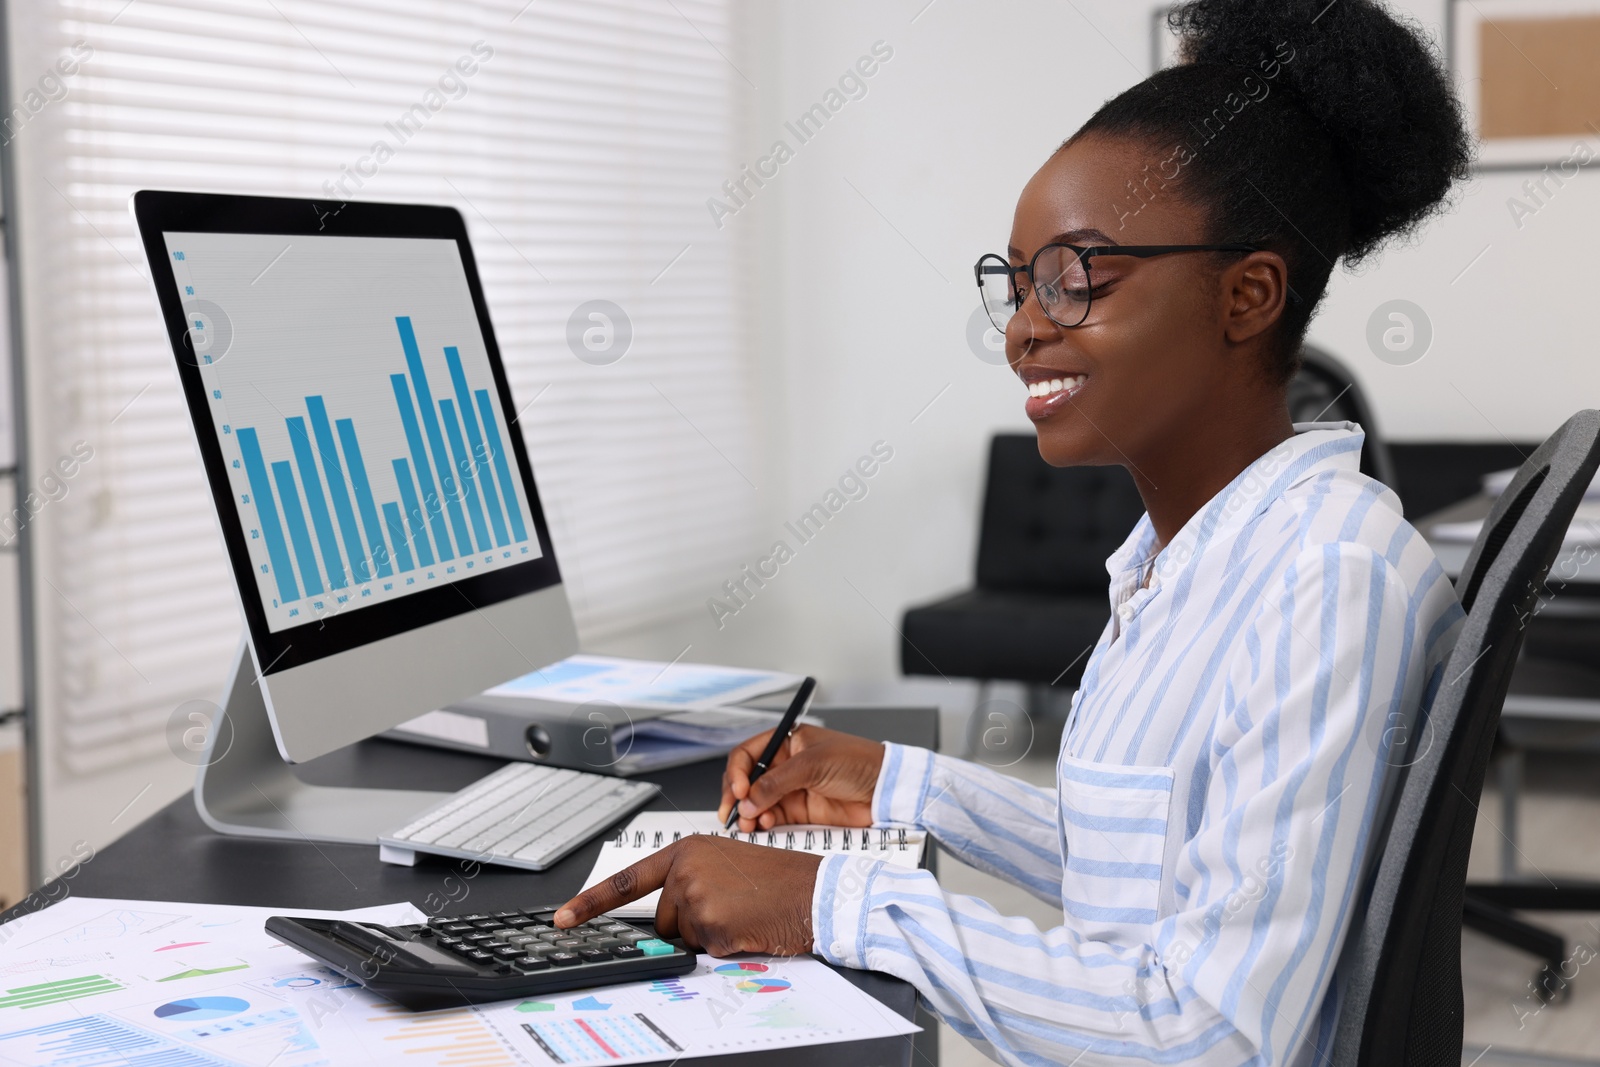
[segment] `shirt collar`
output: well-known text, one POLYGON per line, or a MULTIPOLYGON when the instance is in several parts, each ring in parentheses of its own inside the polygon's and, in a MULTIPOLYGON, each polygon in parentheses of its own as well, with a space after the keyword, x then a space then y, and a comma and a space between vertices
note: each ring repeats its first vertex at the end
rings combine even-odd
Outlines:
MULTIPOLYGON (((1291 487, 1330 470, 1358 471, 1364 432, 1356 422, 1343 422, 1295 423, 1296 433, 1261 456, 1196 512, 1169 545, 1160 550, 1156 568, 1156 581, 1173 577, 1220 534, 1239 529, 1255 519, 1291 487)), ((1129 580, 1129 572, 1139 572, 1157 554, 1156 535, 1147 513, 1141 517, 1126 540, 1105 562, 1114 587, 1129 580)))

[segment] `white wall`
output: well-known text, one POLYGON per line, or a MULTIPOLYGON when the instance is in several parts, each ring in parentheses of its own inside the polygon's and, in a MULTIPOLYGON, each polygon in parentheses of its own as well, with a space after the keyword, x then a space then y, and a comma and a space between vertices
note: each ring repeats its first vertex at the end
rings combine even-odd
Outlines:
MULTIPOLYGON (((808 0, 755 14, 750 51, 752 162, 803 111, 879 38, 895 49, 860 99, 849 103, 726 225, 758 227, 763 293, 758 357, 774 378, 764 417, 781 438, 782 485, 761 488, 773 510, 771 532, 818 499, 874 440, 888 440, 896 451, 861 502, 852 503, 719 633, 703 614, 616 646, 668 658, 693 641, 692 654, 806 670, 839 687, 896 675, 899 616, 906 606, 970 584, 986 440, 996 429, 1026 430, 1021 388, 1003 368, 979 362, 964 337, 975 302, 969 266, 980 253, 1004 248, 1016 195, 1029 175, 1101 102, 1149 74, 1151 4, 1109 0, 1034 0, 997 5, 968 0, 866 4, 808 0)), ((1582 241, 1600 230, 1600 175, 1582 173, 1518 230, 1505 204, 1528 175, 1484 175, 1466 188, 1456 213, 1430 224, 1414 246, 1394 249, 1355 278, 1338 271, 1310 337, 1349 362, 1374 400, 1381 429, 1394 439, 1522 440, 1544 436, 1580 406, 1600 404, 1600 362, 1591 355, 1592 258, 1582 241), (1429 354, 1409 367, 1386 366, 1365 347, 1366 320, 1380 302, 1408 298, 1429 314, 1436 334, 1429 354)), ((1443 0, 1398 5, 1439 34, 1443 0)))

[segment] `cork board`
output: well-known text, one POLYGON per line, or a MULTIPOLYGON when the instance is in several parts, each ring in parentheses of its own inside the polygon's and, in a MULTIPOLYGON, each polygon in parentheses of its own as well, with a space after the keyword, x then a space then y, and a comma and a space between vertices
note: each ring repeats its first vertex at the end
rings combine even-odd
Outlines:
POLYGON ((1478 132, 1483 139, 1545 137, 1593 133, 1600 116, 1600 15, 1596 14, 1520 19, 1500 17, 1477 25, 1480 66, 1478 132))

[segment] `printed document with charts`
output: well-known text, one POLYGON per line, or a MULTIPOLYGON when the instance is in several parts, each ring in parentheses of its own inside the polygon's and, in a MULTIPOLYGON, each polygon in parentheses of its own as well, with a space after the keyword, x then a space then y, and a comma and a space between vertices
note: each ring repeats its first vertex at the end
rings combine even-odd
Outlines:
MULTIPOLYGON (((263 932, 269 914, 330 914, 279 909, 71 897, 0 927, 0 1063, 47 1067, 102 1067, 158 1063, 175 1067, 330 1067, 343 1064, 473 1065, 624 1064, 910 1034, 919 1029, 813 958, 749 956, 727 961, 703 955, 690 975, 418 1014, 397 1007, 263 932)), ((393 925, 422 921, 430 917, 403 903, 340 913, 345 918, 393 925)))
MULTIPOLYGON (((825 855, 843 851, 880 859, 913 869, 920 865, 926 841, 925 831, 910 827, 847 828, 812 824, 791 824, 744 834, 736 830, 725 832, 715 812, 652 811, 638 814, 626 827, 608 839, 584 888, 594 885, 678 839, 699 834, 727 837, 760 845, 805 851, 825 855)), ((654 919, 659 896, 659 890, 611 912, 622 918, 654 919)))

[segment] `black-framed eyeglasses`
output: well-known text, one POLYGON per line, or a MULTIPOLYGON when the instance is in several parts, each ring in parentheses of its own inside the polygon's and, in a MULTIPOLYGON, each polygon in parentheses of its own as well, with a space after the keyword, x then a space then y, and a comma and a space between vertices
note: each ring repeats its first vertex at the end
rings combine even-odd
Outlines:
POLYGON ((1082 246, 1054 243, 1041 247, 1027 266, 1012 266, 1005 257, 986 253, 973 267, 985 308, 995 327, 1004 334, 1009 321, 1019 312, 1030 290, 1037 295, 1041 308, 1052 321, 1067 329, 1080 325, 1086 320, 1095 293, 1090 261, 1099 256, 1113 255, 1146 258, 1180 252, 1256 252, 1257 247, 1240 244, 1196 245, 1082 246), (1025 273, 1032 283, 1027 289, 1018 285, 1018 276, 1025 273))

